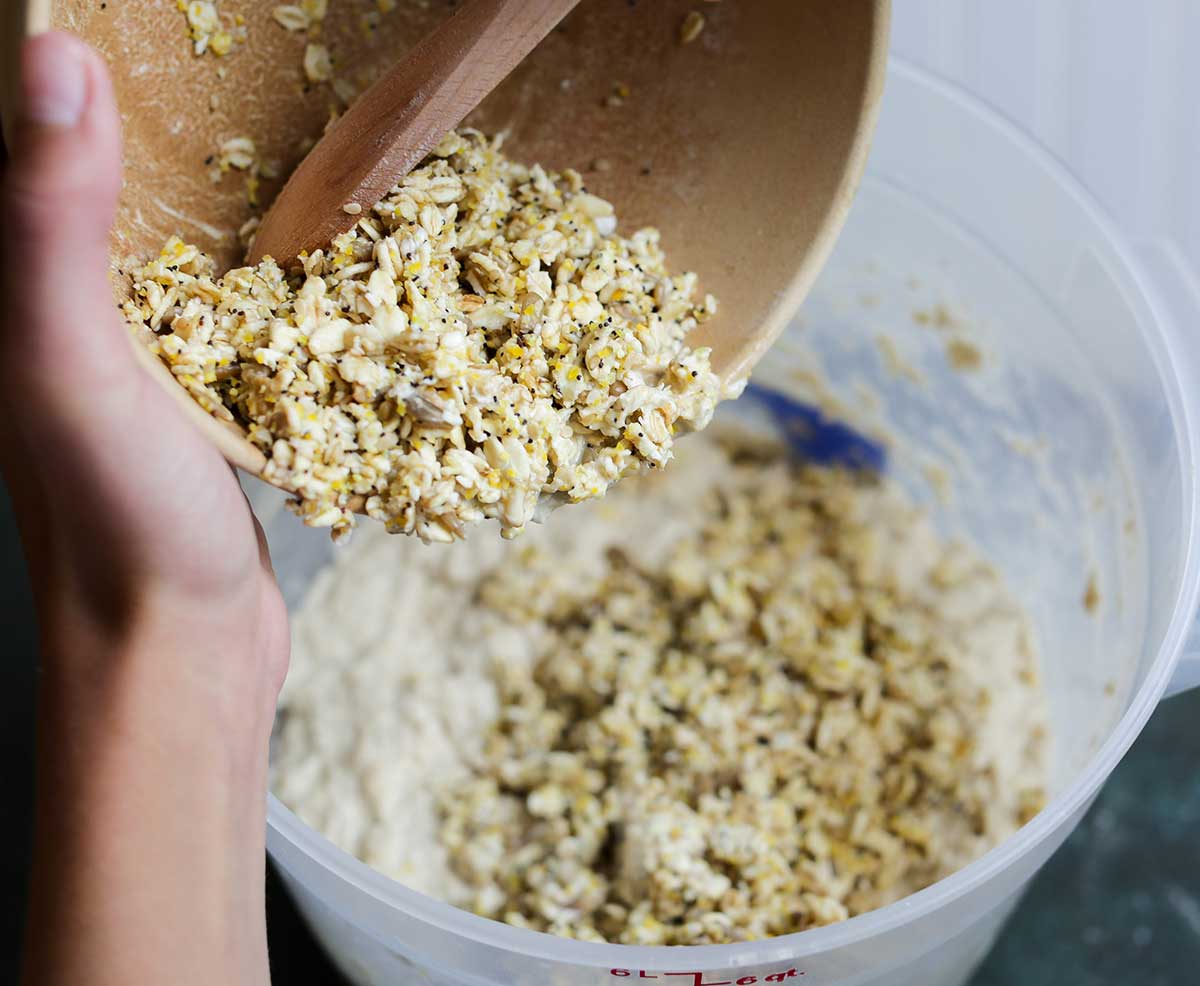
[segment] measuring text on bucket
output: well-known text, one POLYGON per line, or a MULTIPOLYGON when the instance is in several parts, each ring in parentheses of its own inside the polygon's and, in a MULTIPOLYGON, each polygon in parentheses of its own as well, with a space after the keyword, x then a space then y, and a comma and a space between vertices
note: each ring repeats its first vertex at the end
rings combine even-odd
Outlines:
POLYGON ((762 977, 747 975, 740 978, 727 980, 706 980, 703 972, 666 972, 659 974, 651 974, 644 970, 613 969, 609 971, 613 977, 635 977, 639 979, 655 979, 673 977, 687 977, 691 981, 685 986, 754 986, 759 983, 782 983, 788 979, 806 975, 803 971, 794 968, 769 974, 762 977))

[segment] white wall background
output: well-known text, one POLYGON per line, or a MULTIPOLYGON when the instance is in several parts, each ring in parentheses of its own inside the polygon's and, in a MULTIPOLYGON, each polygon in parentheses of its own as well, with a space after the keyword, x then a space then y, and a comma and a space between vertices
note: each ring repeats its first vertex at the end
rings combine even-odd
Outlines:
POLYGON ((1200 272, 1200 0, 894 0, 893 53, 963 85, 1039 138, 1097 195, 1134 240, 1169 240, 1192 273, 1200 272))

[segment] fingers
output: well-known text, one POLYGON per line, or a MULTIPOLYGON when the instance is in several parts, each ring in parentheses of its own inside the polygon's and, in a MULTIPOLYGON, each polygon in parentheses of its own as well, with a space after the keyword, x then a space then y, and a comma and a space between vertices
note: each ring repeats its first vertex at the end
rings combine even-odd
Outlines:
MULTIPOLYGON (((248 513, 252 519, 258 548, 260 564, 265 574, 274 579, 275 573, 266 532, 257 516, 254 512, 248 496, 243 492, 243 499, 248 513)), ((236 471, 233 474, 236 481, 236 471)))
POLYGON ((114 400, 136 377, 136 368, 113 305, 109 272, 109 237, 121 182, 120 124, 110 80, 101 57, 72 35, 56 31, 27 41, 22 52, 22 85, 10 165, 5 177, 3 230, 8 309, 1 339, 7 384, 46 395, 78 396, 82 382, 88 381, 87 393, 114 400))

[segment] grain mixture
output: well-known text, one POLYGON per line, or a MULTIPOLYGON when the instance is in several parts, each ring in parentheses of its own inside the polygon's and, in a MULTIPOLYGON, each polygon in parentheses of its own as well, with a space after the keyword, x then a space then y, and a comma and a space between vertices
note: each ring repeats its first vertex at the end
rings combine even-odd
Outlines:
POLYGON ((194 54, 199 56, 208 51, 219 57, 227 56, 238 45, 245 42, 247 33, 242 15, 222 15, 215 0, 176 0, 176 7, 186 17, 188 37, 191 41, 194 54))
POLYGON ((419 889, 491 917, 561 935, 639 944, 688 944, 761 938, 834 922, 912 892, 964 866, 1036 812, 1042 797, 1042 714, 1027 623, 993 571, 966 548, 944 544, 895 489, 859 475, 790 463, 773 447, 699 437, 685 442, 671 471, 627 482, 602 503, 558 516, 517 545, 485 540, 435 551, 360 541, 319 580, 295 621, 295 650, 276 747, 275 790, 309 823, 370 864, 419 889))
POLYGON ((427 541, 452 541, 481 519, 497 518, 506 537, 524 529, 542 496, 573 502, 601 496, 620 476, 669 461, 677 430, 704 427, 719 396, 707 349, 687 346, 687 334, 716 310, 714 298, 698 298, 695 274, 670 275, 654 229, 618 236, 612 204, 587 192, 579 173, 518 164, 501 153, 500 142, 468 130, 452 134, 349 232, 287 272, 270 259, 217 276, 213 261, 195 247, 173 238, 156 259, 132 271, 133 292, 123 311, 134 329, 152 331, 152 347, 199 403, 216 416, 246 425, 250 440, 268 456, 266 479, 299 495, 297 510, 308 524, 348 534, 356 509, 427 541))

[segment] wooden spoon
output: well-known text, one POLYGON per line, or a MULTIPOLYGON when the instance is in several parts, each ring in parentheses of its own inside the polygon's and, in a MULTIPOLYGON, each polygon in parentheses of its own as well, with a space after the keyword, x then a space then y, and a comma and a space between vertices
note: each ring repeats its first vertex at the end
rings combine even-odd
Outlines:
POLYGON ((299 165, 265 217, 257 233, 249 261, 255 263, 268 256, 285 265, 302 252, 320 248, 355 225, 357 216, 368 211, 484 99, 579 2, 575 0, 470 0, 354 102, 299 165))

